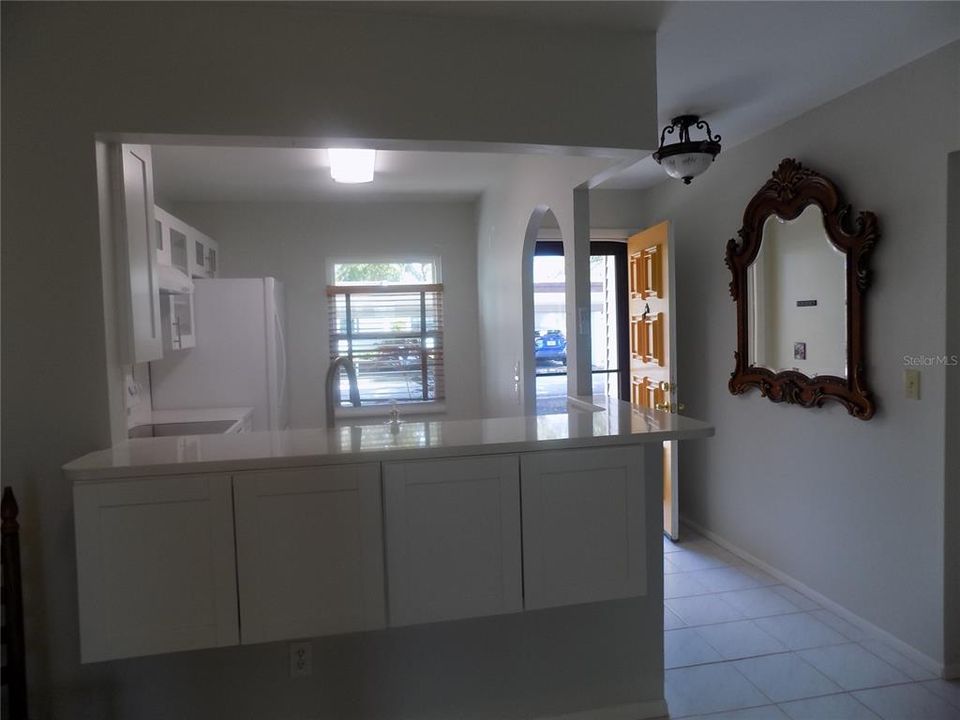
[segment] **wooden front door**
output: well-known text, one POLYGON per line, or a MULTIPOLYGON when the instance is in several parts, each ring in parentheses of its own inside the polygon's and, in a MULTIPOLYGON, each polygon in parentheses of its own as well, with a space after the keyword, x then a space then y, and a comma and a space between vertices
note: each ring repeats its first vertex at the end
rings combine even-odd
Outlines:
MULTIPOLYGON (((671 228, 668 222, 662 222, 630 237, 628 241, 630 341, 630 399, 632 404, 651 410, 677 413, 678 407, 676 398, 675 311, 674 273, 670 245, 671 228)), ((673 442, 664 442, 663 473, 663 501, 664 533, 675 540, 679 535, 677 471, 677 445, 673 442)))

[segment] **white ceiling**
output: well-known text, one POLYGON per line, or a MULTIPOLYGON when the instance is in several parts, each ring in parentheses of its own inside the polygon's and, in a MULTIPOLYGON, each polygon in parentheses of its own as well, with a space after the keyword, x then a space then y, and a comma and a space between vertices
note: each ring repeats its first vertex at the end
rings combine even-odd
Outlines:
POLYGON ((378 0, 364 1, 323 2, 326 7, 342 12, 388 14, 461 18, 566 29, 576 29, 584 27, 625 31, 656 31, 667 7, 675 3, 651 0, 633 1, 579 0, 528 1, 520 0, 485 0, 481 1, 447 0, 378 0))
MULTIPOLYGON (((562 28, 566 32, 586 26, 620 32, 657 30, 658 97, 660 126, 679 113, 701 113, 728 148, 777 126, 960 37, 960 2, 396 2, 328 3, 341 11, 450 16, 562 28)), ((158 196, 173 201, 304 201, 328 199, 436 196, 451 198, 474 198, 500 177, 511 161, 511 156, 480 153, 379 152, 375 183, 363 186, 341 186, 330 181, 325 151, 302 149, 155 146, 155 159, 158 196)), ((602 188, 641 188, 666 179, 659 167, 648 157, 605 183, 602 188)))
POLYGON ((396 151, 378 151, 374 183, 353 185, 336 183, 331 180, 326 150, 296 148, 154 146, 153 152, 156 193, 160 201, 232 202, 237 201, 288 202, 327 200, 414 199, 428 197, 452 200, 477 198, 506 172, 514 157, 506 154, 396 151))
MULTIPOLYGON (((756 136, 960 38, 960 2, 677 2, 668 4, 657 34, 658 112, 661 128, 678 114, 695 113, 706 118, 727 149, 756 136)), ((638 188, 664 181, 665 175, 649 156, 600 187, 607 188, 638 188)))

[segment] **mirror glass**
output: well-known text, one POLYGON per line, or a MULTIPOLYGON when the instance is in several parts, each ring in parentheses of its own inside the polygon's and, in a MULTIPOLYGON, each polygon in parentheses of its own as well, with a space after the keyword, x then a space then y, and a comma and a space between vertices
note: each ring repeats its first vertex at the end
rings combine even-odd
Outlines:
POLYGON ((825 229, 822 210, 812 203, 794 220, 786 221, 776 215, 770 215, 764 222, 760 250, 747 272, 749 318, 748 323, 749 364, 774 371, 797 370, 812 378, 818 375, 847 377, 846 299, 846 256, 831 243, 825 229))

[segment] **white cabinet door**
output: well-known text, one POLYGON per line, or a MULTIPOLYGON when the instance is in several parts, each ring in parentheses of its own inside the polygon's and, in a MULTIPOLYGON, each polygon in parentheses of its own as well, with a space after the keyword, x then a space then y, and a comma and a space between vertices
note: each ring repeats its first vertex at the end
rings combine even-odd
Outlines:
POLYGON ((518 457, 514 455, 389 463, 384 463, 384 486, 387 559, 389 590, 389 621, 391 626, 405 625, 520 611, 522 607, 521 555, 518 457))
POLYGON ((207 268, 209 277, 214 278, 218 276, 219 260, 218 254, 219 250, 217 241, 210 240, 207 244, 207 268))
POLYGON ((171 265, 190 277, 189 244, 189 239, 184 231, 185 225, 172 216, 167 215, 169 222, 167 236, 169 240, 171 265))
POLYGON ((218 266, 218 245, 216 241, 195 229, 190 228, 189 238, 190 256, 190 276, 197 278, 213 278, 217 276, 218 266))
POLYGON ((159 288, 157 272, 157 229, 154 216, 152 159, 149 145, 115 145, 113 173, 117 182, 114 222, 117 241, 119 307, 124 345, 125 362, 133 364, 158 359, 163 355, 162 342, 159 288))
POLYGON ((234 479, 238 568, 242 643, 246 644, 374 629, 385 627, 385 604, 380 476, 378 464, 363 464, 321 468, 285 469, 237 474, 234 479))
POLYGON ((168 214, 160 208, 156 206, 154 207, 155 225, 157 233, 157 260, 160 265, 172 266, 170 235, 170 227, 166 217, 168 214))
POLYGON ((523 454, 521 467, 522 487, 524 584, 524 605, 527 610, 644 595, 647 588, 646 580, 645 503, 646 484, 660 481, 649 475, 653 466, 659 464, 659 443, 621 448, 585 449, 523 454), (654 457, 648 459, 644 473, 644 448, 652 448, 654 457))
POLYGON ((157 231, 160 235, 158 240, 157 255, 160 263, 173 266, 193 278, 210 278, 217 277, 219 259, 218 254, 219 246, 217 241, 156 205, 154 211, 157 231))
POLYGON ((196 347, 196 341, 193 294, 173 294, 161 293, 161 315, 163 330, 164 351, 176 351, 196 347))
POLYGON ((239 642, 230 476, 198 475, 124 481, 79 483, 74 488, 82 662, 87 662, 192 649, 234 645, 239 642))

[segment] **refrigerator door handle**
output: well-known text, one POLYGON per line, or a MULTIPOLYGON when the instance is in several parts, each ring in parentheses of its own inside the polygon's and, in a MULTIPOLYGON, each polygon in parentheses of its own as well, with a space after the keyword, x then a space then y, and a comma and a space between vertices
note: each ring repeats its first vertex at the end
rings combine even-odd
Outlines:
POLYGON ((279 376, 278 388, 279 392, 276 400, 278 420, 286 397, 287 369, 287 356, 285 342, 285 335, 281 318, 279 312, 275 310, 275 317, 274 319, 279 347, 279 359, 280 367, 278 368, 279 376))

